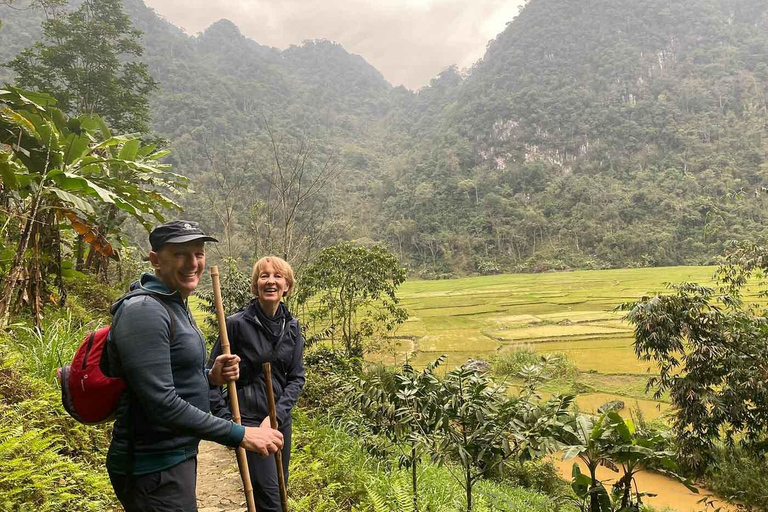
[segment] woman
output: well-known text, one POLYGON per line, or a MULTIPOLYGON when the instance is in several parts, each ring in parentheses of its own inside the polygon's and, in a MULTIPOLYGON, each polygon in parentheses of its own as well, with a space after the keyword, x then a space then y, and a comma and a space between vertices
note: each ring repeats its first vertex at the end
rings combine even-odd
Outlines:
MULTIPOLYGON (((261 259, 254 265, 251 280, 251 291, 255 297, 248 306, 227 318, 226 325, 232 353, 240 357, 240 377, 237 383, 239 403, 243 426, 257 426, 270 423, 267 404, 264 375, 262 371, 262 364, 269 361, 272 366, 272 380, 276 404, 278 428, 284 438, 282 453, 283 469, 287 485, 291 445, 291 410, 297 401, 305 381, 303 358, 304 343, 298 321, 291 314, 281 299, 290 293, 294 284, 294 275, 291 266, 281 258, 270 256, 261 259)), ((248 462, 257 510, 261 512, 278 512, 282 511, 274 455, 264 458, 248 452, 248 462)), ((211 411, 218 416, 229 419, 231 415, 220 387, 211 389, 211 411)), ((220 340, 212 349, 209 361, 210 365, 221 352, 220 340)))

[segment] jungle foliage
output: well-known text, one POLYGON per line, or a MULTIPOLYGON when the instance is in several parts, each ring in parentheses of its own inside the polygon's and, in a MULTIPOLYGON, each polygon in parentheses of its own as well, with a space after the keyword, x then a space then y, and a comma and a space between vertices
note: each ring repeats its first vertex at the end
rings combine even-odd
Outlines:
MULTIPOLYGON (((227 146, 232 161, 269 150, 267 129, 307 139, 338 154, 341 173, 337 184, 323 192, 324 231, 319 247, 355 237, 385 242, 411 270, 427 277, 508 271, 707 263, 721 252, 726 239, 765 239, 766 120, 765 86, 768 79, 768 8, 761 0, 608 1, 531 0, 501 34, 489 44, 485 57, 464 73, 448 68, 417 93, 394 87, 361 58, 328 41, 308 41, 281 51, 249 41, 229 20, 220 20, 194 38, 163 20, 137 0, 123 2, 135 27, 143 32, 144 62, 160 88, 150 97, 154 132, 171 140, 176 152, 171 161, 188 177, 212 177, 205 146, 227 146)), ((34 43, 40 18, 5 9, 1 10, 0 55, 12 60, 22 40, 34 43)), ((248 235, 252 210, 237 211, 233 232, 248 235)), ((202 214, 208 230, 221 233, 231 228, 218 218, 202 214)), ((190 212, 204 213, 207 204, 192 195, 184 201, 190 212)), ((249 182, 267 183, 256 169, 244 170, 249 182)), ((261 205, 263 185, 247 204, 261 205)), ((245 247, 232 257, 252 256, 252 248, 245 247)))

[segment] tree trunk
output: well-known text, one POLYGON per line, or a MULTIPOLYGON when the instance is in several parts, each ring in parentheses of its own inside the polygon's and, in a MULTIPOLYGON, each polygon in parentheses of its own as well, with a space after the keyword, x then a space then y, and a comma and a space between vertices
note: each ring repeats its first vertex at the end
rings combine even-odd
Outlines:
POLYGON ((472 484, 471 471, 471 467, 468 465, 466 469, 466 492, 467 508, 467 512, 472 512, 472 484))
POLYGON ((411 460, 412 462, 411 468, 412 470, 412 486, 413 502, 414 512, 418 512, 418 500, 417 477, 417 463, 416 446, 414 442, 412 442, 411 460))
MULTIPOLYGON (((601 509, 599 499, 597 493, 590 493, 590 512, 601 512, 601 509)), ((590 490, 597 488, 596 467, 589 467, 590 471, 591 479, 592 480, 590 490)))
POLYGON ((84 256, 83 237, 82 235, 78 235, 76 245, 76 264, 75 269, 78 271, 82 271, 84 263, 83 256, 84 256))
POLYGON ((8 324, 11 302, 17 287, 17 282, 22 275, 24 270, 24 256, 28 246, 42 198, 44 187, 41 185, 33 201, 32 209, 27 219, 14 256, 7 279, 0 296, 0 327, 4 327, 8 324))

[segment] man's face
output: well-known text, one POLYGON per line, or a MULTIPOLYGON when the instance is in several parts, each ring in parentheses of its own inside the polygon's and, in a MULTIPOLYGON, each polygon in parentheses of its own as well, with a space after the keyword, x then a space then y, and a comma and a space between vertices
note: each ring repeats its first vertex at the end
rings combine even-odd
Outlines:
POLYGON ((169 243, 162 246, 158 252, 150 252, 149 257, 157 276, 173 291, 179 291, 183 298, 187 298, 197 287, 205 267, 205 258, 204 241, 192 241, 184 243, 169 243))

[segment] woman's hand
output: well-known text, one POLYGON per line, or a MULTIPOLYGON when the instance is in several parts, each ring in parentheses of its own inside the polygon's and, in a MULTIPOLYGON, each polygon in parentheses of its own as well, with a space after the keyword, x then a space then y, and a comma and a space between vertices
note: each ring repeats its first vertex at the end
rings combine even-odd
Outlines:
MULTIPOLYGON (((269 416, 266 416, 260 425, 260 428, 272 428, 270 418, 269 416)), ((274 429, 278 429, 278 425, 274 425, 274 429)))
POLYGON ((233 354, 222 354, 216 358, 208 376, 209 383, 214 386, 218 386, 226 384, 227 382, 239 380, 239 367, 240 357, 233 354))

